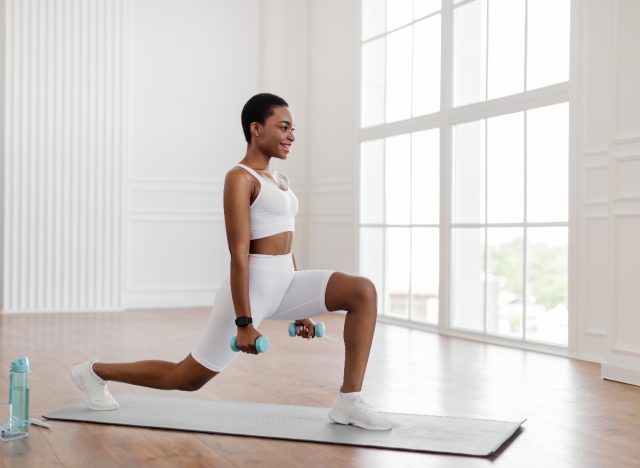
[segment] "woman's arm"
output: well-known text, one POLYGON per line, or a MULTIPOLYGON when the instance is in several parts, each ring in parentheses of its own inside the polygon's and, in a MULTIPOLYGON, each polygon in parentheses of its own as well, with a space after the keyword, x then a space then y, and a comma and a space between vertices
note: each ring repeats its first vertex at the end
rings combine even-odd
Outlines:
POLYGON ((251 316, 249 296, 249 275, 248 268, 250 239, 249 230, 249 211, 250 199, 253 188, 250 178, 240 170, 235 169, 228 172, 225 178, 223 199, 225 224, 229 251, 231 255, 230 266, 230 283, 232 296, 236 317, 245 316, 251 316))
POLYGON ((294 271, 297 271, 297 267, 295 259, 295 256, 292 251, 293 262, 294 266, 294 271))
MULTIPOLYGON (((230 268, 230 284, 233 304, 236 317, 246 316, 250 318, 251 314, 249 295, 249 271, 250 227, 249 214, 250 200, 253 189, 252 178, 241 169, 231 169, 225 177, 224 196, 224 213, 228 244, 231 255, 230 268)), ((257 339, 262 335, 250 324, 243 327, 237 327, 237 338, 236 345, 241 351, 256 355, 258 354, 255 344, 257 339)))

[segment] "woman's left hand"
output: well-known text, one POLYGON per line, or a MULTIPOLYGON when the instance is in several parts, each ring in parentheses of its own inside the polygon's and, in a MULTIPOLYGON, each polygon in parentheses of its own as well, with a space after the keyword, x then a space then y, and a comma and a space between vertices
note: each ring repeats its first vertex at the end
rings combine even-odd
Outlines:
POLYGON ((297 335, 305 338, 310 339, 315 337, 315 322, 309 319, 303 319, 299 320, 295 320, 295 324, 303 327, 298 329, 297 335))

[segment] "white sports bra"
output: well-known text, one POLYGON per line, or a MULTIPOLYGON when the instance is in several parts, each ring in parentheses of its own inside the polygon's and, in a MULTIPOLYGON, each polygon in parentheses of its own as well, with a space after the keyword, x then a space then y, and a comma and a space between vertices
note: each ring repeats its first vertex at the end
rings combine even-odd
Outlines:
POLYGON ((253 169, 243 164, 236 164, 245 169, 257 178, 261 186, 259 194, 250 206, 250 240, 271 236, 278 233, 289 231, 295 231, 295 216, 298 211, 298 200, 292 190, 287 176, 281 173, 288 186, 288 190, 282 190, 272 182, 261 176, 253 169))

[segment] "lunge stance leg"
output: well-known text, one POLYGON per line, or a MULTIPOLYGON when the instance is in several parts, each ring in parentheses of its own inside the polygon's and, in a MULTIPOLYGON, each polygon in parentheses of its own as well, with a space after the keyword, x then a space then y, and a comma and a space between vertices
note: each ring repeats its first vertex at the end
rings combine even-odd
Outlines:
POLYGON ((111 410, 118 409, 119 405, 107 388, 107 381, 112 380, 142 386, 160 389, 175 389, 187 391, 194 391, 200 388, 207 382, 213 378, 217 373, 201 365, 190 354, 179 363, 155 360, 150 360, 125 363, 103 363, 95 362, 95 358, 84 362, 74 367, 71 372, 72 378, 78 388, 83 392, 85 402, 91 410, 111 410))
POLYGON ((338 399, 329 413, 329 418, 333 421, 340 424, 350 424, 372 430, 387 430, 392 428, 391 421, 364 402, 361 396, 361 391, 374 334, 377 318, 377 294, 374 283, 366 277, 360 277, 337 272, 330 277, 325 295, 326 306, 330 311, 341 310, 347 310, 344 326, 345 359, 343 381, 338 399))
POLYGON ((197 390, 213 378, 217 373, 199 364, 190 354, 178 363, 156 360, 148 360, 126 363, 94 363, 93 368, 94 372, 102 379, 108 381, 117 381, 131 384, 159 389, 193 391, 197 390))

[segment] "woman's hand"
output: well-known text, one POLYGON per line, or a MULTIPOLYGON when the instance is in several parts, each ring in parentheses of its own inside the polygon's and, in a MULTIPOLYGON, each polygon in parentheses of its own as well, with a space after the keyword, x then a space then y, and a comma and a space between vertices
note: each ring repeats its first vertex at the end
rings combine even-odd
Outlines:
POLYGON ((259 354, 255 346, 255 343, 258 338, 263 336, 250 324, 245 327, 237 327, 237 340, 236 344, 239 349, 243 352, 257 355, 259 354))
POLYGON ((297 335, 305 338, 310 339, 315 337, 315 323, 310 319, 303 319, 299 320, 295 320, 296 325, 302 326, 302 328, 298 329, 297 335))

